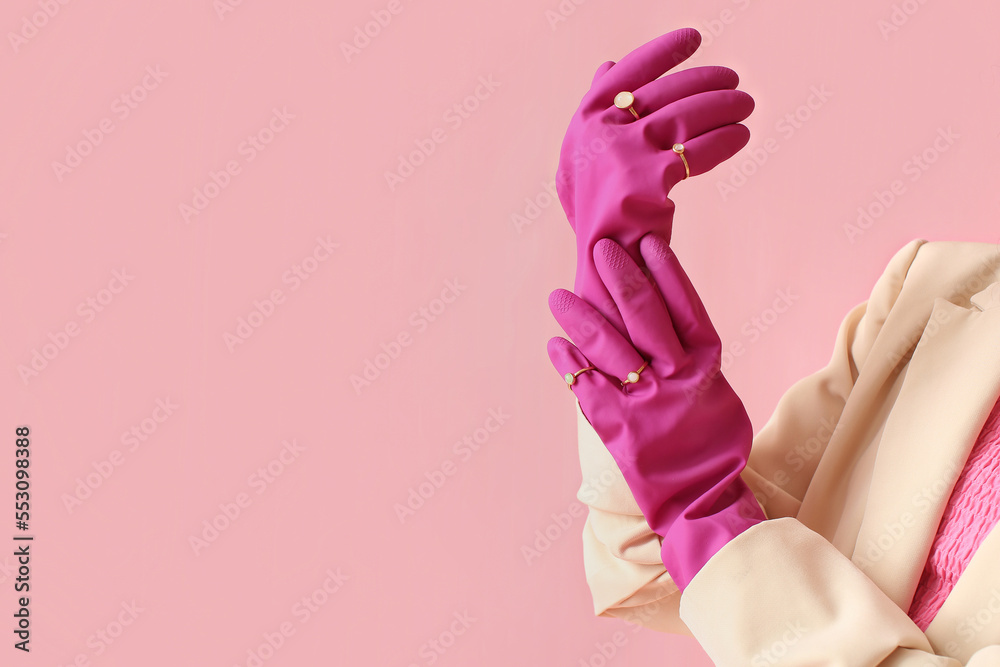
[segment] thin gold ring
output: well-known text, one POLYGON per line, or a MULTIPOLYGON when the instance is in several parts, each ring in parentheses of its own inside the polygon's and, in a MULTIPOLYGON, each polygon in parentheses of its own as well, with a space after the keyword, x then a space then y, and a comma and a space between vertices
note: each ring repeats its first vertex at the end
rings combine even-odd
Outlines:
POLYGON ((635 383, 639 381, 641 372, 648 366, 648 362, 644 361, 643 365, 636 371, 629 372, 625 380, 620 381, 623 388, 627 384, 635 383))
POLYGON ((592 370, 596 370, 596 367, 591 366, 581 369, 574 373, 566 373, 564 378, 569 389, 575 383, 577 376, 587 371, 592 370))
POLYGON ((689 165, 684 153, 686 149, 682 143, 675 143, 672 148, 674 152, 678 154, 684 165, 685 171, 686 172, 685 179, 690 177, 690 172, 689 165))
POLYGON ((628 91, 619 92, 614 99, 614 105, 620 109, 628 109, 636 119, 640 118, 633 106, 635 101, 634 95, 628 91))

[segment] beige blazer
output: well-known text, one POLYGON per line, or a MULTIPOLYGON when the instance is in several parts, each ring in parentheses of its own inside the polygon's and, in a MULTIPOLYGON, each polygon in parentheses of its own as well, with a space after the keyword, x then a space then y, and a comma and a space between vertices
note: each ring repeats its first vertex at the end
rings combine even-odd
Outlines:
POLYGON ((1000 392, 1000 245, 966 242, 929 242, 917 238, 896 252, 866 300, 849 311, 841 323, 829 365, 795 383, 780 399, 771 418, 756 435, 744 475, 769 519, 744 532, 719 551, 680 594, 661 563, 659 538, 648 527, 612 458, 578 409, 579 441, 583 478, 578 497, 590 507, 583 534, 585 571, 597 614, 622 618, 660 631, 693 635, 717 665, 971 666, 1000 666, 1000 528, 990 532, 925 633, 906 616, 950 492, 1000 392))

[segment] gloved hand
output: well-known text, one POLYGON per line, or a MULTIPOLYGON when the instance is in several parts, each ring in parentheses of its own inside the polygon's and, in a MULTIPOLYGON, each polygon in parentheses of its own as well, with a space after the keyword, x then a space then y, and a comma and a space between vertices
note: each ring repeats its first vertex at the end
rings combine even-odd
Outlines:
POLYGON ((674 204, 668 197, 673 186, 687 176, 682 160, 672 149, 675 143, 683 143, 692 176, 704 173, 741 150, 749 140, 749 129, 737 123, 750 115, 754 106, 751 96, 736 90, 738 75, 726 67, 698 67, 659 77, 691 56, 702 42, 699 32, 691 27, 664 34, 631 52, 618 63, 607 61, 597 70, 590 89, 571 120, 562 145, 556 179, 557 194, 577 237, 578 259, 575 292, 602 312, 622 332, 622 319, 609 301, 610 297, 598 275, 591 259, 595 242, 606 236, 619 242, 634 260, 639 261, 638 242, 643 235, 654 230, 670 242, 674 204), (633 93, 639 119, 614 105, 615 96, 624 90, 633 93))
POLYGON ((741 475, 750 452, 754 432, 743 404, 721 373, 721 342, 702 302, 665 239, 650 233, 638 244, 654 285, 621 246, 608 238, 596 242, 593 259, 622 316, 628 333, 626 338, 587 302, 567 290, 553 290, 548 301, 554 316, 576 345, 558 336, 549 340, 548 352, 553 365, 565 377, 593 365, 597 369, 578 373, 571 385, 582 411, 614 458, 651 529, 662 538, 661 559, 674 581, 682 590, 709 559, 730 540, 766 517, 741 475), (621 382, 649 362, 632 384, 621 382))

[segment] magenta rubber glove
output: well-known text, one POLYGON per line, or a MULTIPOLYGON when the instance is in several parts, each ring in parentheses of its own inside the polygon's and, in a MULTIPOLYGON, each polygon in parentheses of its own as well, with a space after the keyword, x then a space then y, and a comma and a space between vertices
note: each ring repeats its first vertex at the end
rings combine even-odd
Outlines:
POLYGON ((721 372, 721 342, 700 298, 664 238, 650 233, 640 241, 640 252, 655 286, 620 245, 606 238, 595 243, 594 263, 622 316, 628 335, 627 339, 587 302, 567 290, 553 290, 548 303, 556 319, 575 344, 557 336, 549 340, 548 352, 553 365, 562 375, 578 373, 571 385, 582 411, 613 457, 651 529, 662 538, 661 558, 669 574, 682 591, 707 561, 731 539, 766 518, 751 491, 740 476, 749 456, 753 436, 751 423, 742 403, 721 372), (634 383, 621 383, 647 363, 634 383), (597 369, 577 373, 592 365, 597 369))
POLYGON ((655 231, 670 242, 674 204, 668 197, 673 186, 686 177, 684 165, 672 146, 682 142, 692 176, 704 173, 741 150, 749 140, 749 130, 738 122, 749 116, 754 106, 752 97, 735 89, 739 82, 737 74, 728 68, 709 66, 692 68, 657 78, 690 57, 702 42, 696 29, 688 28, 666 33, 631 52, 618 63, 607 61, 597 70, 590 89, 571 120, 562 145, 556 179, 557 194, 577 237, 577 273, 574 291, 601 311, 622 332, 622 320, 609 301, 609 296, 591 260, 595 242, 604 237, 616 239, 634 260, 639 261, 638 242, 644 234, 655 231), (638 120, 627 110, 614 106, 615 95, 623 91, 633 92, 638 120))

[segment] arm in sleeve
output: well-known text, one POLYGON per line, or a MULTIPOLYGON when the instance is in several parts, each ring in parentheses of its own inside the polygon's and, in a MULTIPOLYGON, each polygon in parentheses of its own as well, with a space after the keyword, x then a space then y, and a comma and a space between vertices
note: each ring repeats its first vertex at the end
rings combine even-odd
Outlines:
MULTIPOLYGON (((826 367, 796 382, 780 399, 774 413, 754 439, 749 461, 741 476, 750 486, 768 518, 795 516, 830 435, 822 430, 835 428, 857 376, 901 288, 908 269, 925 239, 915 239, 896 252, 866 300, 849 311, 839 329, 831 359, 826 367), (797 469, 787 463, 810 438, 819 438, 819 449, 797 469)), ((614 461, 578 407, 578 439, 583 481, 577 497, 589 507, 583 534, 583 550, 586 579, 591 590, 597 615, 623 618, 658 631, 682 634, 692 634, 679 616, 680 592, 660 561, 660 538, 651 531, 614 461)))
POLYGON ((981 648, 965 663, 950 657, 936 655, 920 628, 842 553, 822 537, 789 516, 758 523, 737 536, 712 557, 687 586, 680 601, 680 616, 706 652, 718 666, 859 667, 994 667, 1000 664, 1000 645, 981 648))

